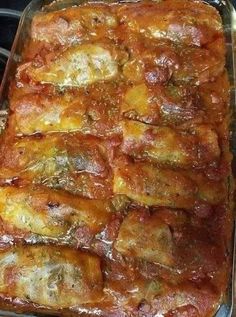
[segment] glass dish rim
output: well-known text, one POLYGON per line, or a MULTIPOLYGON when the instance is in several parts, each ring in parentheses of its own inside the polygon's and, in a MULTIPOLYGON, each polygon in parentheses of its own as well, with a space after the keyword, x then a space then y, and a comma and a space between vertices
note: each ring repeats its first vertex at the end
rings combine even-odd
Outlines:
MULTIPOLYGON (((2 130, 8 114, 8 109, 5 100, 7 99, 6 95, 8 88, 8 83, 10 80, 10 75, 15 64, 19 61, 19 57, 16 53, 17 48, 21 34, 24 29, 26 19, 32 17, 38 10, 34 11, 31 7, 39 5, 39 11, 43 6, 48 5, 59 6, 64 4, 65 6, 78 5, 82 3, 100 3, 104 2, 111 3, 126 3, 139 2, 142 0, 78 0, 32 0, 27 6, 23 12, 21 17, 11 51, 5 70, 0 89, 0 130, 2 130)), ((225 24, 223 19, 223 26, 225 35, 232 40, 227 45, 227 55, 230 60, 228 67, 230 66, 231 70, 227 69, 230 75, 231 89, 231 97, 230 104, 232 111, 232 120, 233 124, 231 130, 232 134, 232 138, 236 137, 236 54, 233 48, 235 44, 236 48, 236 40, 234 41, 233 33, 236 32, 236 11, 230 0, 201 0, 215 7, 220 14, 219 9, 227 10, 230 17, 229 24, 225 24), (235 31, 233 24, 233 13, 235 16, 235 31)), ((234 220, 234 224, 232 236, 232 246, 231 259, 232 257, 231 275, 228 286, 227 301, 221 305, 216 313, 213 317, 232 317, 234 306, 236 307, 236 303, 234 304, 234 298, 236 283, 235 279, 236 275, 236 253, 236 223, 234 220)), ((0 316, 21 317, 25 317, 48 316, 48 314, 30 313, 15 313, 11 311, 0 310, 0 316)), ((235 148, 231 145, 231 149, 234 155, 235 165, 236 167, 236 141, 235 143, 235 148)), ((236 178, 236 171, 234 174, 236 178)))

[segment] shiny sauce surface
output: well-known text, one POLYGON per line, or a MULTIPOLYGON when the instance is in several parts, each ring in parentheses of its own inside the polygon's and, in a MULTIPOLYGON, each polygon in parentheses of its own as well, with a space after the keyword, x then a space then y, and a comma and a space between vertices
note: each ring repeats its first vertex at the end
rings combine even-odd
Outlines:
POLYGON ((223 300, 229 278, 231 238, 233 218, 232 213, 231 154, 229 148, 229 83, 225 65, 225 42, 221 18, 214 8, 200 1, 190 0, 165 0, 158 2, 142 0, 136 3, 90 3, 54 11, 44 8, 33 17, 30 34, 22 53, 22 57, 9 90, 10 113, 6 129, 0 139, 0 307, 21 312, 38 312, 63 316, 143 317, 212 317, 223 300))

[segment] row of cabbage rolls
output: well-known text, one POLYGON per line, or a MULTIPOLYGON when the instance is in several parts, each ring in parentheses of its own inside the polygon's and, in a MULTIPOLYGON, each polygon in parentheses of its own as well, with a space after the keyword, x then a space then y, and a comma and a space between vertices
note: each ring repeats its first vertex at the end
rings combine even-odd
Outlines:
POLYGON ((6 129, 1 137, 0 156, 0 224, 1 240, 0 263, 0 294, 6 307, 21 311, 48 311, 70 316, 79 314, 121 317, 125 316, 210 317, 218 307, 227 285, 232 218, 230 206, 230 166, 231 156, 229 150, 229 83, 225 68, 225 46, 221 19, 214 8, 200 1, 166 0, 159 2, 145 1, 123 4, 89 4, 53 11, 50 5, 33 17, 30 36, 25 45, 15 77, 10 86, 9 97, 10 113, 6 129))

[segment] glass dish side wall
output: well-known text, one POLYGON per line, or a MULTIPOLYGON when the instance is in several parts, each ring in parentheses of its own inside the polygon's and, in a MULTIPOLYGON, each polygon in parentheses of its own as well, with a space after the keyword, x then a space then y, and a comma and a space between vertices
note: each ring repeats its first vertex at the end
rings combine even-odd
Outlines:
MULTIPOLYGON (((206 2, 213 6, 217 9, 221 16, 223 22, 224 32, 226 43, 227 52, 226 59, 226 66, 229 76, 231 89, 230 94, 230 102, 232 118, 231 121, 231 141, 230 145, 233 156, 232 168, 233 172, 234 179, 236 175, 236 80, 235 57, 235 52, 234 50, 236 45, 235 40, 234 34, 235 30, 234 20, 236 12, 231 2, 226 0, 227 1, 219 0, 206 0, 206 2)), ((231 277, 229 281, 228 290, 225 300, 224 305, 223 303, 214 317, 231 317, 235 316, 236 312, 234 307, 235 295, 235 257, 236 229, 236 225, 234 222, 234 230, 232 238, 232 268, 231 277)), ((232 208, 232 212, 234 212, 233 207, 232 208)))
MULTIPOLYGON (((53 11, 74 5, 78 5, 90 1, 86 0, 32 0, 23 13, 19 24, 17 32, 12 48, 0 89, 0 131, 4 130, 5 125, 8 114, 8 103, 7 98, 9 83, 14 76, 17 65, 21 58, 22 49, 25 41, 29 36, 31 20, 34 15, 45 6, 45 11, 53 11)), ((236 176, 236 98, 235 87, 236 79, 235 58, 234 47, 236 47, 233 34, 234 30, 233 19, 233 15, 236 14, 233 6, 229 0, 205 0, 205 2, 215 7, 220 14, 222 18, 227 48, 226 66, 228 71, 231 87, 231 103, 230 101, 232 115, 231 130, 231 150, 234 157, 232 166, 234 177, 236 176)), ((234 227, 234 231, 232 241, 232 251, 231 255, 232 261, 232 270, 227 293, 225 296, 224 303, 220 306, 218 311, 214 317, 233 317, 235 273, 234 275, 235 267, 235 251, 236 231, 234 227)), ((36 315, 28 314, 18 314, 8 311, 0 311, 0 316, 19 317, 36 317, 36 315)), ((140 0, 119 0, 117 2, 137 2, 140 0)), ((115 2, 111 0, 103 0, 103 2, 115 2)), ((37 316, 47 317, 49 316, 37 314, 37 316)), ((94 0, 91 2, 101 2, 98 0, 94 0)))

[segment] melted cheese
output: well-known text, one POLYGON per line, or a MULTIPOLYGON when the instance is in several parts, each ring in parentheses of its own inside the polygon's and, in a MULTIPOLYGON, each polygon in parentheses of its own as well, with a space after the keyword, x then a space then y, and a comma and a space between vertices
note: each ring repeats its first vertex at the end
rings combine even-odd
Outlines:
POLYGON ((43 246, 28 246, 27 248, 23 247, 16 247, 0 253, 0 276, 3 276, 9 284, 1 287, 0 292, 6 296, 17 297, 24 300, 37 304, 58 309, 86 303, 92 302, 102 296, 102 277, 100 269, 100 263, 98 258, 78 251, 62 248, 43 246), (8 273, 8 268, 11 268, 11 273, 8 273), (5 265, 7 259, 8 266, 5 265))
POLYGON ((118 71, 117 64, 109 50, 98 45, 90 44, 83 44, 85 45, 75 46, 68 49, 59 56, 56 60, 51 62, 47 65, 43 66, 40 68, 31 68, 29 72, 29 76, 36 81, 43 83, 49 83, 61 86, 76 86, 78 87, 87 85, 98 81, 111 79, 115 77, 118 71))

